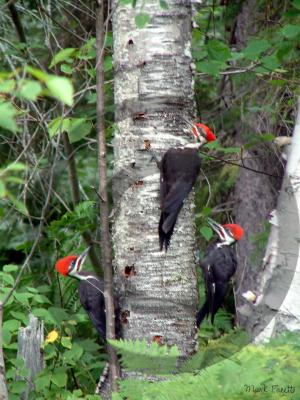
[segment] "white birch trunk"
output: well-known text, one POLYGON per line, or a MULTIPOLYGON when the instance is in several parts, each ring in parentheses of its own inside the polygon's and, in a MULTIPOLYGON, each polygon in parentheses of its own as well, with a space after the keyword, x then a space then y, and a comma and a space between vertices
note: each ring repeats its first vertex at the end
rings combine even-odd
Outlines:
POLYGON ((181 211, 168 253, 159 250, 158 225, 160 215, 159 200, 159 172, 155 163, 150 161, 150 155, 144 151, 144 140, 150 140, 153 150, 160 156, 169 148, 187 142, 187 137, 183 136, 183 122, 179 115, 193 116, 194 110, 191 47, 191 6, 189 0, 168 0, 168 10, 160 9, 158 0, 146 0, 142 11, 150 16, 150 23, 142 29, 136 28, 135 15, 140 12, 141 1, 135 8, 117 3, 113 19, 114 40, 115 95, 116 117, 114 188, 115 215, 113 237, 115 256, 115 269, 116 285, 120 291, 123 335, 125 339, 138 339, 145 338, 150 342, 156 336, 161 337, 163 343, 177 344, 182 354, 187 355, 195 349, 195 315, 198 297, 197 292, 194 254, 195 236, 193 195, 191 195, 181 211))
POLYGON ((291 149, 287 164, 285 176, 278 201, 275 221, 272 225, 262 271, 258 276, 255 287, 249 289, 256 293, 258 297, 253 307, 245 304, 239 311, 249 315, 247 327, 257 342, 264 341, 285 330, 291 331, 300 330, 300 256, 299 252, 300 234, 299 216, 300 204, 300 99, 299 97, 297 119, 293 135, 291 149))

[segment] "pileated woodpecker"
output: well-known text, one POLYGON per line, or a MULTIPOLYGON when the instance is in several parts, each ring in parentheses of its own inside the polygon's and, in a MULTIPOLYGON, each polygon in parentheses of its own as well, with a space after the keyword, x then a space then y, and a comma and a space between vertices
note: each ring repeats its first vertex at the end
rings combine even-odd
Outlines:
MULTIPOLYGON (((87 248, 81 255, 77 256, 70 255, 58 260, 55 266, 56 270, 62 275, 76 278, 80 280, 78 291, 81 304, 87 313, 94 327, 97 331, 101 338, 106 339, 106 318, 104 294, 104 284, 103 280, 93 273, 82 271, 82 266, 88 254, 89 248, 87 248)), ((117 319, 116 317, 116 332, 117 330, 117 319)), ((118 312, 117 308, 115 308, 115 312, 118 312)))
POLYGON ((197 327, 199 327, 203 319, 210 314, 211 316, 211 322, 213 325, 215 315, 222 304, 224 299, 229 281, 236 271, 237 263, 235 252, 232 246, 235 242, 241 239, 244 233, 243 229, 240 225, 234 224, 229 224, 221 225, 209 218, 208 223, 219 236, 219 241, 209 246, 205 254, 205 258, 201 263, 201 267, 203 271, 204 275, 206 290, 206 301, 198 313, 197 312, 196 321, 197 327))
POLYGON ((159 224, 159 233, 160 251, 164 246, 166 251, 170 244, 170 240, 174 230, 178 215, 183 205, 183 202, 190 192, 195 183, 201 167, 201 160, 197 152, 201 146, 208 142, 214 141, 216 138, 212 131, 206 125, 198 123, 193 124, 189 123, 192 129, 192 133, 197 143, 189 143, 183 147, 175 148, 171 148, 164 154, 160 163, 157 162, 161 172, 160 181, 160 192, 161 214, 159 224))

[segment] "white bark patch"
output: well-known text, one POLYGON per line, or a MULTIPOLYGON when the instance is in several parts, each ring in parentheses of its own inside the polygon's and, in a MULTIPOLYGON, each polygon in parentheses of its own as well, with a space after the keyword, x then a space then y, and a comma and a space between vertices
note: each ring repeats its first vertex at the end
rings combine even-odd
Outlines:
POLYGON ((158 0, 147 0, 142 11, 150 15, 150 22, 144 29, 137 29, 134 20, 135 14, 140 11, 131 8, 117 5, 113 20, 114 32, 114 53, 116 120, 114 186, 115 214, 113 237, 115 256, 115 280, 121 296, 121 312, 129 312, 127 323, 123 323, 123 333, 125 339, 145 338, 150 341, 157 335, 161 335, 164 343, 177 344, 183 355, 195 350, 195 314, 198 302, 194 254, 195 236, 193 194, 185 203, 180 213, 168 253, 159 251, 158 224, 160 216, 159 195, 159 172, 155 163, 150 161, 150 155, 144 149, 144 140, 150 140, 153 149, 160 158, 168 148, 181 146, 193 139, 183 135, 183 131, 186 127, 179 115, 192 117, 194 113, 194 105, 192 85, 190 42, 190 1, 168 1, 169 10, 161 10, 158 0), (124 272, 126 267, 134 267, 135 274, 126 278, 124 272))
POLYGON ((257 280, 257 286, 250 289, 260 294, 259 299, 253 307, 253 313, 249 319, 248 327, 256 336, 256 342, 263 341, 285 330, 293 331, 300 330, 300 248, 300 228, 299 224, 300 196, 300 99, 299 99, 297 120, 294 131, 290 153, 287 165, 286 174, 279 198, 276 212, 277 222, 272 225, 262 271, 257 280))

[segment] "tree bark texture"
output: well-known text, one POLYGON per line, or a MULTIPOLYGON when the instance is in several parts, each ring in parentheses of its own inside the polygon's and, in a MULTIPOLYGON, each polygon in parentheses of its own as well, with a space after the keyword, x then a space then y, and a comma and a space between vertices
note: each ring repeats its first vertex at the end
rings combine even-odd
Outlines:
POLYGON ((18 348, 17 357, 23 359, 25 367, 30 371, 28 382, 28 386, 26 392, 21 394, 21 399, 26 400, 30 391, 33 387, 33 382, 35 377, 44 367, 44 363, 43 354, 41 350, 41 347, 44 341, 44 327, 43 322, 39 322, 37 318, 30 314, 29 325, 25 328, 20 328, 18 335, 18 348))
POLYGON ((159 250, 158 225, 160 215, 159 198, 159 172, 155 163, 150 161, 150 156, 144 149, 144 141, 150 141, 152 148, 160 158, 167 149, 187 143, 188 138, 183 131, 185 126, 180 116, 194 117, 195 108, 194 104, 191 50, 191 6, 189 0, 169 0, 167 10, 160 8, 158 0, 147 0, 140 11, 140 3, 134 8, 115 2, 115 10, 113 18, 114 42, 115 100, 116 133, 114 146, 115 156, 113 192, 115 204, 113 238, 115 257, 115 280, 121 296, 121 314, 123 334, 124 339, 136 339, 159 340, 164 343, 177 345, 184 356, 195 350, 195 314, 198 301, 194 255, 195 237, 193 194, 189 197, 180 213, 168 253, 159 250), (138 29, 135 22, 135 15, 141 12, 148 14, 151 20, 144 28, 138 29))
POLYGON ((300 286, 300 248, 299 244, 300 234, 299 214, 300 206, 300 97, 298 103, 298 112, 289 156, 287 164, 286 171, 276 209, 276 217, 272 226, 263 266, 252 289, 259 296, 249 312, 247 327, 257 342, 263 341, 283 331, 300 331, 300 302, 299 298, 300 286))

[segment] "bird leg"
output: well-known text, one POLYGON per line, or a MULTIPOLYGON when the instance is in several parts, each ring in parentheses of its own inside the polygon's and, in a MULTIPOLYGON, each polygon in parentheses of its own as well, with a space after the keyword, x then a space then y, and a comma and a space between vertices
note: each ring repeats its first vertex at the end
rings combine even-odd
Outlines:
POLYGON ((161 160, 159 160, 156 154, 152 148, 151 145, 150 141, 147 139, 145 139, 144 142, 145 150, 149 152, 151 156, 151 161, 153 161, 154 160, 159 170, 161 169, 161 160))

